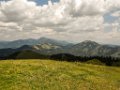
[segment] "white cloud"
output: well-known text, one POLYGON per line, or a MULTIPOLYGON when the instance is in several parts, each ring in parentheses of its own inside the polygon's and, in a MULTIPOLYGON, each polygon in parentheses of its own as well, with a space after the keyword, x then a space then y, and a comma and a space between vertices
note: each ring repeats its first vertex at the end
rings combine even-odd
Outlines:
POLYGON ((10 0, 12 1, 5 2, 1 2, 1 6, 0 9, 1 13, 5 16, 5 19, 3 19, 7 22, 20 22, 26 20, 24 19, 28 19, 31 18, 33 14, 35 9, 37 8, 35 3, 34 2, 30 2, 29 0, 29 2, 26 0, 10 0))
POLYGON ((117 17, 120 18, 120 11, 117 11, 113 13, 112 14, 113 17, 117 17))
POLYGON ((18 26, 17 23, 11 23, 13 22, 9 23, 0 22, 0 31, 3 31, 1 30, 6 31, 14 31, 19 30, 17 31, 22 31, 22 27, 18 26))
MULTIPOLYGON (((67 39, 71 40, 68 37, 72 37, 73 40, 76 40, 76 37, 82 38, 77 41, 88 39, 92 39, 98 41, 100 40, 104 42, 111 37, 111 41, 107 40, 110 42, 116 41, 115 38, 112 38, 113 36, 117 38, 118 36, 120 39, 119 32, 120 27, 119 29, 120 20, 116 20, 118 21, 111 23, 113 24, 105 23, 104 22, 104 14, 114 12, 112 11, 116 12, 111 15, 119 18, 120 2, 119 0, 61 0, 57 3, 53 3, 49 1, 49 5, 37 6, 36 2, 25 0, 9 0, 11 1, 3 2, 1 0, 0 9, 0 31, 3 35, 9 32, 8 37, 11 33, 11 39, 21 38, 26 37, 26 38, 33 37, 35 38, 41 36, 49 36, 55 38, 60 37, 58 38, 67 39), (104 29, 109 28, 109 30, 112 26, 112 30, 109 31, 111 32, 104 32, 104 29), (17 38, 16 33, 19 34, 17 38), (104 35, 104 38, 100 36, 104 35)), ((4 40, 4 35, 3 38, 4 40)))
POLYGON ((70 15, 75 16, 73 17, 82 16, 89 16, 94 15, 103 14, 104 10, 105 12, 104 5, 104 0, 98 0, 100 1, 96 0, 69 0, 63 1, 64 0, 60 1, 64 3, 61 4, 65 5, 65 12, 66 12, 70 15))
POLYGON ((113 11, 117 9, 120 9, 120 1, 118 0, 106 0, 105 3, 106 6, 105 6, 108 11, 108 12, 113 11))

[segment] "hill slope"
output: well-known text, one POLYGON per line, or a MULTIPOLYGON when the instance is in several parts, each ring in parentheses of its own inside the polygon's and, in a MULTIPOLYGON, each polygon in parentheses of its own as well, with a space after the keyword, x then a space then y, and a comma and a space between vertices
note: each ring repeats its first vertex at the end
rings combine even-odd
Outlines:
POLYGON ((28 50, 22 50, 24 51, 19 51, 12 54, 7 58, 12 59, 40 59, 44 58, 45 60, 46 56, 32 51, 28 50))
POLYGON ((120 68, 114 67, 99 66, 95 65, 91 65, 79 63, 62 62, 46 60, 32 60, 28 61, 22 60, 14 61, 10 60, 12 61, 0 61, 0 90, 42 90, 119 90, 120 88, 120 68))

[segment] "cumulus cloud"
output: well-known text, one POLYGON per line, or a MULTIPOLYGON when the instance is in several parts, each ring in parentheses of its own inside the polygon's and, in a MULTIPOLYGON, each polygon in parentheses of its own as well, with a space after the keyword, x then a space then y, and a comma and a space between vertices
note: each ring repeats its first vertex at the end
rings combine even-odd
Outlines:
POLYGON ((113 13, 112 14, 113 17, 118 17, 119 19, 120 15, 120 11, 117 11, 113 13))
POLYGON ((65 4, 65 12, 69 12, 67 13, 75 17, 80 16, 89 16, 94 15, 103 14, 104 10, 105 12, 104 5, 104 0, 98 0, 100 1, 96 0, 65 0, 67 1, 61 0, 61 2, 64 6, 65 4), (64 5, 63 3, 64 1, 64 5))
POLYGON ((0 6, 1 15, 2 13, 5 17, 4 21, 9 22, 20 22, 25 20, 26 19, 30 19, 28 18, 32 17, 33 13, 32 15, 32 10, 34 14, 34 10, 36 9, 36 6, 35 2, 30 2, 29 0, 29 2, 26 0, 10 0, 12 1, 5 2, 1 2, 1 8, 0 6))
MULTIPOLYGON (((109 14, 110 12, 113 17, 120 17, 120 1, 118 0, 61 0, 58 2, 54 3, 50 1, 49 0, 48 5, 38 6, 34 1, 26 0, 11 0, 7 1, 4 0, 0 1, 0 29, 1 35, 3 35, 8 32, 8 36, 12 35, 11 39, 16 38, 20 38, 24 37, 29 38, 34 37, 34 38, 42 36, 47 36, 55 38, 67 39, 67 37, 72 37, 73 40, 76 40, 76 37, 82 38, 77 41, 88 39, 93 39, 99 42, 100 38, 104 40, 101 41, 104 41, 108 39, 108 37, 112 37, 112 33, 114 37, 120 37, 119 34, 119 29, 120 20, 118 19, 117 21, 110 23, 106 23, 106 22, 103 16, 108 13, 109 14), (106 39, 101 38, 103 37, 99 37, 99 34, 104 35, 106 39), (13 33, 14 34, 20 34, 19 37, 14 37, 13 33), (105 32, 108 28, 110 32, 105 32)), ((116 41, 115 38, 111 38, 111 42, 116 41)), ((3 38, 4 40, 4 35, 3 38)))
POLYGON ((106 9, 109 11, 107 12, 113 11, 117 9, 120 9, 120 1, 118 0, 107 0, 105 1, 106 9))

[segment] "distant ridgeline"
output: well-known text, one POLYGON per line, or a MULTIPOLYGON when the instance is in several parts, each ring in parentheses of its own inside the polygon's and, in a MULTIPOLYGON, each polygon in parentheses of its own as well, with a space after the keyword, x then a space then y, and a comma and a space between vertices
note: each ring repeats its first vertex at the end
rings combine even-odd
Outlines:
POLYGON ((0 47, 5 47, 1 49, 0 50, 0 58, 1 60, 10 59, 49 59, 63 61, 68 61, 73 62, 77 61, 89 63, 96 64, 114 66, 120 66, 120 46, 114 45, 104 45, 97 43, 93 41, 84 41, 80 43, 76 44, 70 43, 63 41, 59 41, 51 39, 45 38, 41 38, 37 40, 32 39, 24 40, 20 40, 8 42, 0 42, 0 47))

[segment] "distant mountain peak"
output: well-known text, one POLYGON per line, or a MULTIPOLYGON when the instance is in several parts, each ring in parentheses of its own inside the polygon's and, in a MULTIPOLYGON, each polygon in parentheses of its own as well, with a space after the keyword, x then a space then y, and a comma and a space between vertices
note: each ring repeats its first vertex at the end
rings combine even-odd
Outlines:
POLYGON ((45 37, 41 37, 40 39, 39 37, 39 41, 41 41, 41 44, 47 43, 54 44, 62 46, 67 46, 65 45, 73 44, 66 41, 58 40, 50 38, 45 37))
POLYGON ((41 39, 50 39, 46 37, 40 37, 42 38, 38 38, 41 39))
POLYGON ((38 39, 41 40, 48 40, 57 41, 57 40, 50 38, 45 37, 42 37, 38 39))
POLYGON ((89 44, 98 45, 100 44, 94 41, 88 40, 86 40, 80 43, 85 44, 89 44))
POLYGON ((90 40, 86 40, 81 42, 87 43, 92 42, 97 43, 94 41, 90 40))

